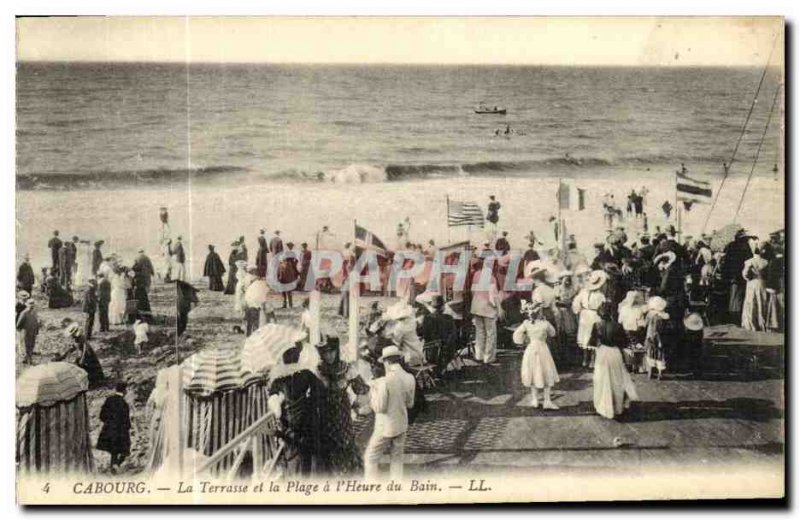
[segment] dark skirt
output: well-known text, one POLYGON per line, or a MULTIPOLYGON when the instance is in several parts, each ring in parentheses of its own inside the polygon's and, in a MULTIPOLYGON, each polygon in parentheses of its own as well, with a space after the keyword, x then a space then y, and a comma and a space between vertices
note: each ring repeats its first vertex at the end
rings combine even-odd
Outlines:
POLYGON ((221 275, 213 275, 209 277, 209 290, 218 292, 222 291, 226 288, 223 283, 221 275))

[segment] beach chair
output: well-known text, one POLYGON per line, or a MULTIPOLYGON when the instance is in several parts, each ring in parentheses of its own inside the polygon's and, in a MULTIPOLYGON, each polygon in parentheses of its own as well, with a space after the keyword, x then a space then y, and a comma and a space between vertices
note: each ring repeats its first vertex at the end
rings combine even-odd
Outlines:
POLYGON ((425 343, 423 347, 423 364, 418 366, 413 367, 416 372, 415 377, 419 385, 423 388, 434 388, 437 386, 435 372, 441 351, 441 340, 434 340, 425 343))

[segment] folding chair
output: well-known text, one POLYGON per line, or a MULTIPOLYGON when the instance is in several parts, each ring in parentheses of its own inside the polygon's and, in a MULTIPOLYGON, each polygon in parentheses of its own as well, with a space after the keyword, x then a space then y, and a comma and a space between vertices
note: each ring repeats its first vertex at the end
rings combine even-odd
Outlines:
POLYGON ((415 378, 422 388, 435 388, 437 385, 434 372, 439 361, 439 357, 441 352, 441 340, 434 340, 426 343, 423 347, 423 354, 424 360, 422 365, 413 367, 416 371, 415 378))

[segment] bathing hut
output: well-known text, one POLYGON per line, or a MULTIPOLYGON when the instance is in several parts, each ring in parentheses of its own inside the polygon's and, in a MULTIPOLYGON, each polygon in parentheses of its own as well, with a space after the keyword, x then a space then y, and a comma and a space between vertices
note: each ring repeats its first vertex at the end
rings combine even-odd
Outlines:
POLYGON ((37 472, 64 475, 77 472, 84 473, 95 471, 89 435, 89 420, 86 396, 88 385, 88 376, 86 372, 73 364, 62 362, 53 362, 32 367, 25 371, 16 382, 17 429, 16 459, 19 472, 37 472))
MULTIPOLYGON (((233 439, 267 412, 267 391, 265 378, 261 374, 245 373, 242 369, 241 357, 237 349, 229 347, 216 347, 201 351, 185 360, 181 366, 184 403, 182 415, 186 433, 186 446, 206 456, 210 456, 233 439)), ((222 460, 217 469, 226 469, 232 461, 233 456, 222 460)))

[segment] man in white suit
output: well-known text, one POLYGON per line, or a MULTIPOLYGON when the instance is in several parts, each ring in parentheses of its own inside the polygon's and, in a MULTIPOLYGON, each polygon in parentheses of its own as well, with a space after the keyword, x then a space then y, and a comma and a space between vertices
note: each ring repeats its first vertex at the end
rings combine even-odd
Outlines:
POLYGON ((386 375, 370 381, 370 401, 375 414, 375 427, 364 454, 365 479, 372 480, 376 478, 378 473, 378 463, 382 455, 388 452, 390 456, 390 475, 395 480, 402 480, 406 434, 408 427, 408 409, 414 405, 415 381, 412 375, 404 371, 400 364, 402 354, 398 347, 393 345, 384 348, 380 360, 385 365, 386 375))

